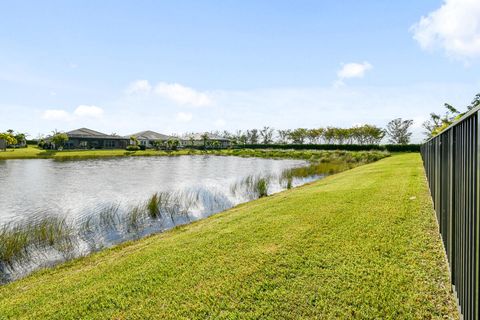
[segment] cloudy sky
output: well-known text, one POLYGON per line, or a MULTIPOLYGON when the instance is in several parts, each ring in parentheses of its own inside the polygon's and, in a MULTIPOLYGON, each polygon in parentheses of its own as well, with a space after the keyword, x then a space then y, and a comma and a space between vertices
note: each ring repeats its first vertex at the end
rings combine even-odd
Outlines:
POLYGON ((300 127, 347 126, 369 123, 383 126, 396 116, 415 120, 415 141, 422 140, 421 125, 431 111, 442 112, 444 101, 463 109, 480 89, 480 0, 366 1, 351 0, 339 1, 249 1, 110 1, 4 1, 0 3, 0 132, 10 128, 28 133, 33 137, 57 129, 66 131, 80 127, 87 127, 108 133, 128 134, 147 129, 169 134, 191 131, 247 129, 267 125, 280 129, 300 127))

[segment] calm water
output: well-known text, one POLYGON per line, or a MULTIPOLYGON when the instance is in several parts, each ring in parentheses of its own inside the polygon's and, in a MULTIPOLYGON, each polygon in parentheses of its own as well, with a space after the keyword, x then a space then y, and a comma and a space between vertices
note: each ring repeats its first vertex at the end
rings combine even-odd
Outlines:
MULTIPOLYGON (((306 161, 210 156, 181 156, 177 157, 141 157, 68 161, 42 160, 16 160, 0 161, 0 184, 2 188, 0 199, 0 224, 11 228, 11 223, 40 222, 49 217, 64 217, 73 230, 71 237, 71 245, 67 251, 61 250, 54 246, 45 247, 34 245, 28 246, 29 257, 9 265, 0 260, 0 284, 20 278, 41 267, 47 267, 66 260, 91 253, 120 242, 169 229, 174 226, 203 218, 259 196, 252 193, 248 183, 254 177, 268 177, 268 194, 275 193, 287 187, 279 177, 284 170, 307 165, 306 161), (130 223, 134 213, 137 208, 146 208, 145 203, 155 193, 170 194, 170 203, 163 207, 162 218, 149 218, 143 215, 135 221, 135 229, 130 223), (111 219, 105 219, 113 206, 115 213, 111 219)), ((322 177, 295 178, 292 182, 292 187, 322 177)))
MULTIPOLYGON (((199 188, 224 195, 233 205, 246 200, 230 193, 230 188, 235 182, 250 175, 263 174, 278 174, 285 169, 303 165, 305 161, 230 157, 204 156, 181 156, 179 157, 141 157, 71 161, 39 160, 16 160, 0 161, 0 183, 2 190, 0 201, 0 224, 2 224, 43 214, 63 215, 75 219, 91 214, 100 207, 110 204, 119 204, 123 207, 135 204, 146 199, 156 192, 163 191, 175 191, 199 188)), ((271 192, 279 191, 280 186, 271 185, 271 192)))

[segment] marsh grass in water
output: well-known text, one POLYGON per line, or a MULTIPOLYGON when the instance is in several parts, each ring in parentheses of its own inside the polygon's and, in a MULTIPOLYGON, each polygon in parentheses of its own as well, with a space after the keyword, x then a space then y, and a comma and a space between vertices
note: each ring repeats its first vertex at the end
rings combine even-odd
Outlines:
POLYGON ((126 229, 128 233, 133 233, 138 234, 141 229, 144 225, 146 220, 147 215, 146 212, 145 207, 140 205, 141 206, 135 206, 128 210, 126 215, 125 216, 125 221, 126 229))
POLYGON ((14 268, 15 263, 20 263, 29 260, 33 252, 40 252, 45 249, 52 249, 64 255, 68 255, 74 248, 74 229, 64 218, 56 216, 45 215, 37 218, 30 222, 21 221, 16 223, 3 225, 0 229, 0 272, 4 272, 8 269, 14 268))
POLYGON ((264 197, 268 195, 269 191, 269 186, 274 177, 271 175, 251 175, 233 184, 230 189, 232 194, 245 196, 250 199, 254 199, 264 197))
POLYGON ((155 219, 161 217, 160 207, 161 199, 158 194, 159 193, 156 193, 151 196, 151 197, 147 202, 146 207, 148 211, 150 218, 155 219))
POLYGON ((268 195, 268 188, 270 181, 270 179, 266 178, 259 178, 255 183, 255 192, 258 196, 260 198, 264 197, 268 195))

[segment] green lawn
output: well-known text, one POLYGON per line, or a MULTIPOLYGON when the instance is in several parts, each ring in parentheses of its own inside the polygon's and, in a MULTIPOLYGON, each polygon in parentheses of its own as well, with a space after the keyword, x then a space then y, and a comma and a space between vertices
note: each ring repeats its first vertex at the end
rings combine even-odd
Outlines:
POLYGON ((448 279, 447 268, 420 160, 419 154, 401 154, 350 170, 311 184, 248 203, 201 221, 135 242, 131 242, 33 275, 0 288, 0 318, 61 319, 147 319, 264 318, 279 319, 298 318, 347 319, 352 318, 375 319, 409 319, 458 318, 448 279))
MULTIPOLYGON (((172 154, 164 151, 159 151, 151 150, 131 152, 123 149, 105 150, 67 150, 63 151, 49 150, 44 150, 34 146, 28 146, 28 148, 11 149, 7 149, 7 151, 0 151, 0 160, 4 159, 25 159, 46 158, 67 159, 72 158, 76 159, 81 158, 112 157, 127 156, 143 156, 166 155, 172 154)), ((181 154, 185 154, 189 151, 176 152, 181 154)))

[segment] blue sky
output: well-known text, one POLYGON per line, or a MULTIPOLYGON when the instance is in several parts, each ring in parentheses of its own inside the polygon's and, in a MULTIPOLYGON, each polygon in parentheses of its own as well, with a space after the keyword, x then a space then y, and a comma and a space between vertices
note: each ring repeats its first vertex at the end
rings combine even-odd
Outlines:
POLYGON ((146 129, 167 133, 180 133, 191 131, 247 129, 267 125, 277 128, 312 127, 333 125, 344 126, 371 123, 382 126, 395 117, 415 119, 415 141, 422 139, 420 125, 432 111, 440 112, 445 101, 463 108, 480 89, 480 7, 475 0, 417 1, 379 1, 14 1, 0 3, 0 132, 9 128, 27 132, 34 138, 40 133, 48 134, 53 129, 68 130, 83 126, 109 133, 127 134, 146 129))

